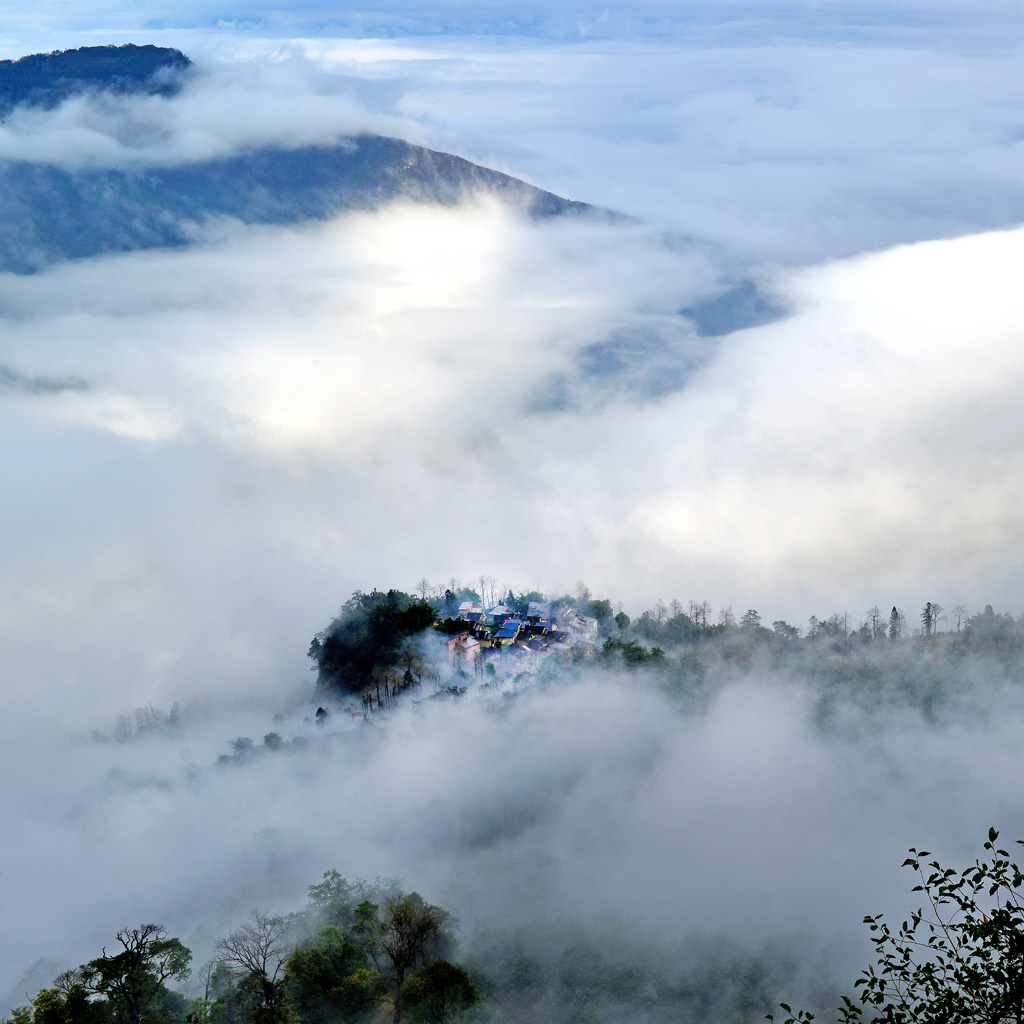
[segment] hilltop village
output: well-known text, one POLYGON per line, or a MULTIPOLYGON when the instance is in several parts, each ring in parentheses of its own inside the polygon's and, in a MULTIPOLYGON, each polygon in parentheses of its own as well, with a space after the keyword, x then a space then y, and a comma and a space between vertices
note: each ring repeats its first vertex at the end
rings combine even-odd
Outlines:
POLYGON ((578 613, 578 609, 565 603, 555 609, 550 602, 529 601, 524 614, 502 603, 486 611, 482 604, 465 601, 460 604, 456 614, 443 616, 437 624, 441 631, 459 630, 447 636, 445 642, 450 663, 455 669, 482 674, 487 660, 494 655, 535 662, 537 658, 554 653, 572 653, 577 656, 597 654, 601 632, 598 618, 578 613))
POLYGON ((460 687, 475 679, 486 684, 534 670, 543 659, 559 653, 576 659, 598 655, 603 640, 616 632, 619 623, 613 616, 610 602, 585 596, 576 602, 569 595, 553 601, 540 594, 512 595, 486 602, 473 590, 449 588, 438 593, 416 597, 399 591, 355 593, 328 627, 314 637, 308 652, 316 664, 318 693, 331 698, 362 694, 364 708, 387 706, 400 692, 430 682, 435 690, 460 687))
POLYGON ((727 607, 713 623, 708 602, 658 604, 634 620, 606 599, 593 597, 580 585, 578 595, 480 593, 459 587, 434 588, 421 584, 418 596, 395 591, 354 594, 329 626, 314 637, 308 652, 317 667, 317 699, 362 698, 362 713, 389 708, 404 691, 413 690, 417 699, 464 692, 471 686, 504 691, 535 677, 545 663, 559 655, 569 662, 587 661, 628 671, 654 669, 658 686, 680 698, 704 700, 725 680, 761 664, 763 671, 803 680, 815 688, 828 684, 822 698, 826 705, 839 693, 871 703, 885 690, 898 702, 935 709, 938 663, 964 675, 991 679, 1024 670, 1024 621, 986 607, 974 615, 958 604, 948 617, 940 604, 926 602, 917 629, 896 605, 887 617, 876 605, 857 626, 846 613, 809 619, 806 631, 779 619, 765 627, 757 610, 748 609, 738 620, 727 607), (952 628, 942 631, 938 625, 945 620, 952 628))

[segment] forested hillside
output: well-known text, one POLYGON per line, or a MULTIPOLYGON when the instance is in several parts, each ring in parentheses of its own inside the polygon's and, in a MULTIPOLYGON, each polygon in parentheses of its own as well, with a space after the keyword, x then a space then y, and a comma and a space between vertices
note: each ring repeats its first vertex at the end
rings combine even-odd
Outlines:
POLYGON ((707 705, 728 682, 751 675, 797 681, 813 693, 818 726, 831 728, 843 706, 855 705, 863 715, 882 714, 895 707, 907 707, 934 721, 955 716, 978 688, 1024 681, 1024 621, 986 606, 975 613, 960 605, 948 612, 936 602, 925 602, 916 622, 894 605, 887 614, 876 605, 858 619, 844 613, 810 617, 805 628, 778 619, 765 626, 757 609, 748 609, 739 617, 725 607, 715 617, 708 602, 659 602, 633 619, 609 599, 594 597, 584 585, 571 594, 489 592, 483 584, 474 589, 454 580, 436 588, 421 580, 416 596, 396 590, 355 593, 328 627, 314 637, 309 650, 323 697, 360 695, 364 710, 388 706, 395 695, 428 682, 428 691, 476 684, 500 689, 594 672, 643 672, 646 681, 688 705, 707 705))
POLYGON ((145 92, 167 96, 173 95, 179 87, 178 75, 192 64, 179 50, 151 45, 129 44, 118 46, 93 46, 29 55, 16 60, 0 60, 0 118, 21 104, 50 109, 74 95, 90 89, 118 92, 145 92))
MULTIPOLYGON (((157 247, 180 247, 195 242, 196 230, 213 218, 232 218, 245 224, 293 224, 326 218, 345 210, 373 210, 396 200, 451 206, 475 196, 490 196, 529 217, 542 219, 591 211, 587 204, 564 199, 512 176, 395 138, 360 132, 317 145, 246 145, 215 159, 155 159, 137 149, 144 141, 159 138, 167 130, 151 110, 140 109, 129 114, 130 132, 126 134, 113 112, 88 121, 88 132, 102 134, 108 120, 111 150, 122 150, 122 159, 77 161, 74 152, 48 152, 40 159, 0 159, 0 271, 31 273, 60 260, 157 247)), ((157 94, 172 104, 192 66, 190 59, 176 49, 128 45, 85 47, 0 62, 0 119, 31 108, 41 123, 10 122, 14 138, 33 137, 46 125, 46 112, 75 96, 157 94)))

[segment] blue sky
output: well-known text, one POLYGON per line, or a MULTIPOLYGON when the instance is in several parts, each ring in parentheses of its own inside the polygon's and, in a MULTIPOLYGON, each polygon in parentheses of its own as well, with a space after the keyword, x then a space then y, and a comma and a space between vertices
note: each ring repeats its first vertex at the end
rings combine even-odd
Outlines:
POLYGON ((647 36, 667 37, 709 29, 720 35, 748 34, 763 42, 766 32, 827 39, 843 32, 906 32, 944 30, 964 41, 974 34, 1015 25, 1022 11, 1018 0, 981 0, 973 5, 953 0, 922 2, 850 2, 846 0, 780 3, 769 0, 692 0, 685 2, 522 3, 518 4, 450 1, 446 3, 391 2, 368 5, 349 3, 219 3, 201 2, 131 6, 97 2, 78 4, 56 2, 27 9, 16 17, 24 25, 59 30, 180 27, 211 27, 225 23, 297 30, 319 34, 349 34, 354 27, 375 35, 454 34, 536 35, 569 40, 585 36, 608 38, 647 36))

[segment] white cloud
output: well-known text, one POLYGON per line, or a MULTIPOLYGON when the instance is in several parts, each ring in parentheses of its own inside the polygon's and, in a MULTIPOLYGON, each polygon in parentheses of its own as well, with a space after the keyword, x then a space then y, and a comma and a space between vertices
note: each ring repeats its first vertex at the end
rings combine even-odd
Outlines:
MULTIPOLYGON (((212 553, 180 574, 176 602, 185 610, 222 570, 221 544, 244 559, 269 544, 282 555, 250 573, 262 588, 290 564, 284 589, 316 587, 302 632, 310 632, 350 588, 491 570, 516 585, 569 585, 579 576, 635 609, 660 594, 750 605, 790 617, 880 601, 1016 602, 1003 574, 1024 540, 1015 403, 1024 370, 1017 343, 1024 317, 1011 277, 1024 243, 1020 230, 906 247, 813 270, 776 274, 770 285, 793 312, 782 321, 700 343, 674 313, 708 288, 714 269, 694 250, 681 251, 644 226, 577 223, 532 225, 487 204, 452 210, 398 207, 300 230, 227 228, 222 238, 186 251, 118 256, 0 280, 7 365, 23 378, 75 378, 88 388, 8 397, 8 411, 30 425, 24 444, 39 452, 12 474, 28 508, 43 506, 59 486, 63 505, 49 511, 53 543, 77 545, 80 503, 115 513, 106 527, 101 513, 73 562, 130 536, 162 564, 178 563, 184 543, 212 553), (69 480, 45 469, 57 444, 96 468, 69 480), (137 515, 120 504, 141 463, 137 515), (170 514, 145 491, 156 484, 177 494, 170 514), (113 444, 132 454, 123 469, 96 454, 113 444), (609 341, 621 364, 593 362, 594 347, 609 341)), ((301 665, 301 634, 284 661, 301 665)), ((268 626, 278 610, 274 600, 258 614, 268 626)), ((198 627, 183 610, 183 638, 198 627)))
POLYGON ((388 100, 388 88, 360 88, 339 74, 323 75, 286 45, 254 61, 239 53, 234 60, 197 65, 184 77, 182 91, 174 97, 89 93, 67 100, 53 111, 34 107, 17 107, 0 126, 0 159, 48 163, 74 170, 102 167, 143 168, 218 159, 263 146, 294 147, 337 144, 343 137, 368 132, 400 136, 416 142, 419 131, 414 121, 381 108, 388 100))
POLYGON ((587 923, 612 917, 670 939, 693 930, 749 937, 814 930, 824 937, 857 935, 865 911, 904 909, 908 888, 897 867, 907 847, 927 833, 930 849, 961 858, 993 820, 1019 824, 1023 812, 1012 766, 1020 756, 1020 701, 1005 691, 978 692, 974 726, 930 725, 894 714, 845 733, 820 733, 813 724, 808 694, 773 679, 754 679, 725 688, 705 714, 675 708, 634 679, 594 678, 520 696, 500 709, 473 700, 400 715, 387 728, 358 727, 336 711, 326 730, 300 720, 307 708, 267 703, 193 714, 179 733, 153 735, 129 745, 45 743, 47 770, 36 771, 40 736, 18 737, 0 753, 6 778, 19 780, 5 795, 6 838, 1 880, 10 945, 0 976, 1 992, 39 955, 72 965, 94 954, 123 924, 143 918, 161 920, 202 956, 256 904, 284 911, 302 904, 305 888, 332 866, 351 877, 396 874, 461 917, 463 939, 471 945, 476 926, 500 928, 568 916, 587 923), (214 765, 234 734, 260 738, 271 730, 312 740, 309 750, 266 754, 246 765, 214 765))
MULTIPOLYGON (((721 904, 738 927, 751 924, 733 895, 755 841, 771 853, 762 885, 786 894, 787 920, 753 912, 765 929, 813 917, 836 884, 820 850, 846 850, 840 907, 854 924, 901 847, 933 829, 955 845, 1003 802, 1017 821, 1015 720, 951 734, 919 730, 878 741, 908 786, 893 788, 870 773, 870 750, 824 745, 807 730, 798 694, 754 689, 729 693, 705 721, 680 721, 616 688, 548 695, 509 732, 470 708, 432 731, 405 724, 360 766, 344 750, 233 775, 205 771, 233 729, 258 736, 307 678, 306 644, 352 590, 490 572, 514 586, 572 586, 577 577, 636 612, 659 596, 759 607, 767 619, 935 600, 1018 610, 1024 517, 1020 409, 1024 308, 1013 272, 1024 259, 1024 231, 981 232, 1021 218, 1019 38, 1012 31, 983 51, 946 22, 913 32, 905 5, 886 31, 882 6, 868 46, 821 30, 778 40, 786 19, 707 32, 557 45, 547 39, 279 40, 225 34, 193 29, 152 33, 205 59, 205 75, 178 100, 77 101, 46 117, 23 114, 2 129, 3 154, 97 165, 204 159, 258 144, 329 141, 360 126, 407 135, 523 175, 562 194, 644 215, 648 224, 526 223, 487 203, 442 211, 403 205, 292 230, 208 224, 193 248, 69 263, 31 277, 0 276, 0 427, 5 549, 0 615, 5 674, 3 747, 5 847, 0 883, 31 895, 11 912, 23 961, 45 951, 78 961, 139 912, 165 917, 207 943, 260 893, 286 904, 329 865, 357 875, 399 871, 467 915, 487 913, 546 877, 558 908, 582 912, 600 889, 602 909, 629 912, 635 885, 619 885, 624 868, 669 890, 680 864, 724 866, 680 920, 691 923, 721 904), (791 311, 783 320, 715 341, 697 338, 677 312, 715 290, 724 270, 752 274, 791 311), (493 789, 510 802, 555 780, 567 788, 525 845, 469 854, 437 822, 470 829, 493 789), (216 709, 183 740, 123 749, 64 744, 148 699, 164 706, 196 696, 216 709), (57 939, 40 929, 77 900, 82 912, 57 939), (186 917, 180 901, 212 907, 202 922, 186 917), (956 234, 852 259, 825 259, 956 234)), ((593 29, 616 33, 621 6, 593 29)), ((754 881, 743 905, 764 909, 754 881)))

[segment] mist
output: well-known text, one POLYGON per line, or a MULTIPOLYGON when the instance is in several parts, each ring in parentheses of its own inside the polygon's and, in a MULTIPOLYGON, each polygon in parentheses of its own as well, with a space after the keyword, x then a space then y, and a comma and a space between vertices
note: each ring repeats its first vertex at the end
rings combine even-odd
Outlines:
POLYGON ((507 587, 566 592, 580 580, 635 615, 661 597, 760 610, 765 621, 937 602, 1018 613, 1024 536, 1023 355, 1020 19, 1014 5, 825 4, 690 5, 682 21, 662 5, 548 5, 516 16, 485 3, 443 12, 410 3, 334 15, 309 4, 246 12, 197 3, 138 18, 108 4, 38 11, 6 26, 2 55, 122 39, 179 46, 197 62, 176 98, 81 96, 50 112, 22 108, 0 125, 0 159, 140 173, 274 147, 334 144, 375 131, 464 156, 624 217, 531 221, 484 195, 447 209, 404 201, 295 226, 244 225, 223 217, 186 225, 189 245, 61 262, 30 275, 0 274, 0 456, 5 563, 0 583, 3 958, 0 991, 19 1005, 61 969, 91 958, 124 924, 157 919, 203 956, 255 906, 292 911, 328 868, 352 878, 398 877, 460 918, 463 950, 481 958, 518 930, 681 942, 794 943, 793 983, 810 993, 812 967, 843 991, 868 954, 859 923, 866 912, 898 913, 910 899, 898 866, 910 844, 972 860, 989 825, 1020 835, 1021 702, 1012 673, 977 678, 950 714, 936 719, 901 706, 841 707, 836 724, 823 726, 813 686, 779 667, 722 675, 704 701, 680 699, 644 675, 578 669, 505 700, 479 695, 400 708, 387 726, 363 727, 338 706, 318 729, 307 645, 352 592, 488 574, 507 587), (117 717, 148 705, 179 709, 179 726, 115 743, 117 717), (224 764, 232 739, 274 733, 307 743, 224 764))
POLYGON ((4 746, 4 777, 18 779, 7 800, 3 874, 6 934, 15 937, 2 979, 5 990, 39 958, 55 970, 78 963, 138 915, 162 921, 202 956, 255 905, 283 912, 301 907, 306 888, 332 867, 353 878, 399 876, 458 915, 467 955, 522 927, 538 938, 567 923, 629 943, 657 935, 660 948, 697 934, 746 946, 790 937, 805 964, 846 988, 865 953, 859 922, 866 912, 903 913, 912 898, 897 865, 923 835, 941 856, 970 857, 989 824, 1019 830, 1024 813, 1016 781, 1023 704, 1016 687, 994 677, 971 684, 947 669, 948 714, 926 715, 888 700, 868 710, 842 698, 828 725, 815 710, 817 688, 784 672, 723 673, 707 702, 666 695, 649 675, 588 667, 516 681, 512 698, 476 689, 459 701, 407 704, 376 725, 353 721, 338 704, 323 727, 310 722, 311 705, 300 694, 236 706, 197 701, 182 708, 177 723, 122 744, 82 733, 63 741, 45 727, 4 746), (235 734, 260 738, 274 730, 287 747, 224 760, 235 734))

